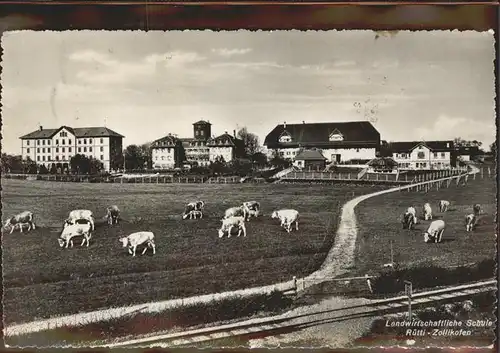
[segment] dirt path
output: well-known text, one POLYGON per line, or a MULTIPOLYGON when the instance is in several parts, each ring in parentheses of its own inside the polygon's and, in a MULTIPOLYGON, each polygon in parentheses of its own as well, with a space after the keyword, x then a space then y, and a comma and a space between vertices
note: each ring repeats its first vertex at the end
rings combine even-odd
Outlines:
MULTIPOLYGON (((124 307, 112 308, 65 316, 16 325, 4 328, 4 334, 9 336, 32 332, 36 332, 62 326, 74 326, 107 320, 128 315, 134 312, 157 312, 183 305, 197 303, 205 303, 224 298, 270 292, 276 289, 282 290, 292 288, 294 284, 292 280, 278 284, 220 293, 197 296, 180 299, 148 303, 124 307)), ((396 191, 403 190, 408 187, 397 187, 357 197, 347 202, 342 209, 341 220, 337 232, 334 245, 328 254, 320 269, 304 279, 304 289, 332 277, 341 275, 348 271, 354 261, 354 255, 357 233, 357 224, 354 209, 359 203, 369 198, 396 191)))

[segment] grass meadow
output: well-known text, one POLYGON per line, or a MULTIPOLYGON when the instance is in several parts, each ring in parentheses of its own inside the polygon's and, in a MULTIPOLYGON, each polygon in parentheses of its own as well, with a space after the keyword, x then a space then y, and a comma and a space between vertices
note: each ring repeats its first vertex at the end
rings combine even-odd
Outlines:
POLYGON ((112 307, 212 293, 270 284, 309 274, 319 267, 333 243, 342 205, 352 197, 376 191, 382 187, 341 185, 315 185, 241 184, 235 185, 109 184, 68 183, 13 180, 2 180, 3 218, 24 210, 34 211, 37 229, 28 233, 2 233, 4 297, 4 319, 6 324, 19 323, 61 315, 112 307), (91 209, 98 220, 88 248, 79 246, 78 240, 73 249, 60 249, 57 242, 62 223, 71 209, 91 209), (218 238, 217 232, 224 209, 249 200, 261 201, 263 216, 252 220, 247 226, 247 237, 218 238), (131 257, 118 241, 119 237, 140 230, 154 231, 157 253, 131 257), (274 208, 296 208, 301 214, 299 230, 288 234, 279 225, 279 221, 269 218, 274 208), (205 201, 205 214, 202 220, 182 220, 181 216, 186 202, 199 199, 205 201), (107 226, 102 219, 106 207, 115 203, 122 211, 123 222, 113 227, 107 226))
POLYGON ((355 271, 362 274, 380 270, 383 265, 391 261, 390 249, 392 241, 394 262, 401 268, 412 268, 424 266, 451 267, 473 264, 486 259, 494 259, 496 255, 496 180, 494 176, 481 178, 478 174, 475 180, 469 178, 468 185, 464 186, 452 182, 449 188, 434 189, 428 192, 396 192, 368 199, 359 204, 355 210, 359 228, 357 242, 355 271), (434 219, 444 219, 446 226, 442 243, 424 243, 422 234, 427 228, 431 221, 425 221, 421 218, 423 205, 427 202, 432 206, 434 219), (471 232, 466 232, 464 220, 467 214, 472 213, 472 206, 476 203, 481 204, 484 212, 476 229, 471 232), (415 206, 418 220, 415 231, 402 230, 401 216, 409 206, 415 206), (438 211, 438 203, 442 198, 451 202, 449 210, 443 214, 438 211))

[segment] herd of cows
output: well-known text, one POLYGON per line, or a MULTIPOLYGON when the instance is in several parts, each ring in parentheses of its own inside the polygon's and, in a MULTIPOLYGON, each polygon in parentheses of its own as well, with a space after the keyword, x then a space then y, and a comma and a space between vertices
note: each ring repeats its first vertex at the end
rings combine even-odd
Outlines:
MULTIPOLYGON (((429 243, 440 243, 446 226, 445 221, 442 219, 432 221, 427 229, 424 233, 424 242, 429 243)), ((473 212, 465 216, 465 223, 466 231, 468 232, 472 231, 477 224, 481 213, 481 207, 479 204, 475 204, 472 208, 473 212)), ((417 216, 415 207, 409 207, 402 217, 403 229, 411 230, 417 222, 417 216)), ((425 203, 422 210, 422 217, 425 221, 433 219, 432 208, 429 203, 425 203)), ((438 208, 441 213, 445 213, 450 205, 450 202, 446 200, 440 200, 438 203, 438 208)))
MULTIPOLYGON (((95 227, 94 213, 91 210, 72 210, 63 224, 63 229, 58 239, 59 247, 64 248, 73 247, 73 240, 78 237, 82 238, 81 246, 88 245, 95 227)), ((219 239, 227 233, 228 239, 232 234, 234 228, 238 231, 238 237, 242 234, 246 238, 246 231, 245 222, 249 222, 251 217, 258 217, 260 214, 260 203, 256 201, 248 201, 239 206, 230 208, 226 210, 222 219, 222 225, 218 231, 219 239)), ((140 246, 144 247, 142 255, 150 248, 155 255, 156 251, 153 232, 147 231, 139 231, 118 239, 132 256, 136 256, 136 249, 140 246)), ((24 211, 8 219, 4 226, 6 229, 11 228, 10 234, 17 228, 23 233, 23 227, 27 226, 29 231, 36 228, 33 211, 24 211)), ((299 212, 292 209, 282 209, 272 212, 271 218, 280 220, 280 225, 290 234, 293 223, 298 231, 299 212)), ((202 218, 205 204, 202 200, 188 203, 182 215, 182 219, 193 219, 202 218)), ((120 209, 115 205, 107 208, 105 217, 109 225, 117 224, 120 217, 120 209)))

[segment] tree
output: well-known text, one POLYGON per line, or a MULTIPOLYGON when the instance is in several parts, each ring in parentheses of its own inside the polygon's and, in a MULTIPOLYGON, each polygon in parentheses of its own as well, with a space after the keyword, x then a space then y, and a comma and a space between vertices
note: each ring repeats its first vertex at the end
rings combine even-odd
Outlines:
POLYGON ((1 169, 2 173, 13 172, 22 172, 24 169, 22 157, 19 155, 11 155, 3 153, 2 152, 1 159, 1 169))
POLYGON ((259 167, 264 167, 267 163, 267 157, 264 153, 260 152, 255 152, 251 157, 251 159, 252 163, 259 167))
POLYGON ((38 173, 41 174, 49 174, 49 171, 46 166, 42 164, 43 165, 40 165, 38 173))
POLYGON ((248 132, 248 130, 245 126, 238 131, 237 136, 237 137, 243 141, 245 150, 246 156, 249 157, 253 156, 255 153, 260 152, 259 140, 258 136, 252 133, 248 132))
POLYGON ((124 152, 125 158, 125 170, 139 170, 144 169, 144 164, 147 163, 147 155, 144 155, 144 152, 142 148, 136 145, 128 145, 124 152))
POLYGON ((496 155, 497 151, 497 144, 496 140, 491 144, 490 145, 490 152, 492 155, 496 155))
POLYGON ((37 167, 35 162, 28 157, 23 162, 23 169, 24 173, 32 174, 36 174, 37 172, 37 167))
POLYGON ((145 167, 148 169, 152 169, 152 155, 151 142, 147 142, 149 143, 145 143, 139 146, 139 151, 140 149, 144 162, 142 163, 146 163, 145 167))
POLYGON ((103 163, 96 159, 91 157, 89 159, 86 155, 77 154, 71 158, 70 162, 70 166, 73 173, 82 174, 97 174, 104 169, 103 163))
POLYGON ((277 151, 273 151, 273 154, 269 162, 271 165, 272 166, 277 167, 286 168, 290 167, 291 163, 291 161, 284 158, 280 156, 280 155, 277 151))

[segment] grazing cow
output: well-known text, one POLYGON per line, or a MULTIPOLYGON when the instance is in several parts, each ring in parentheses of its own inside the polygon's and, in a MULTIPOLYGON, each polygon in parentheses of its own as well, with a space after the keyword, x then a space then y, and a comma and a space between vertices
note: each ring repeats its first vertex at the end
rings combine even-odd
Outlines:
POLYGON ((136 232, 131 234, 126 237, 119 238, 119 240, 122 244, 124 248, 128 246, 128 251, 132 256, 136 257, 136 250, 137 246, 142 245, 146 245, 142 253, 143 256, 149 247, 152 249, 153 254, 155 254, 155 250, 154 235, 152 232, 144 231, 136 232))
POLYGON ((198 211, 203 211, 204 207, 204 202, 202 201, 195 201, 187 204, 183 213, 183 216, 193 210, 198 211))
POLYGON ((411 230, 413 226, 414 228, 415 222, 415 217, 412 213, 408 212, 406 212, 403 216, 402 225, 403 223, 403 229, 406 229, 411 230))
POLYGON ((94 217, 92 211, 88 210, 78 209, 80 210, 74 210, 70 212, 68 218, 65 222, 64 227, 77 223, 78 220, 85 220, 89 222, 91 226, 92 232, 95 228, 94 221, 94 217))
POLYGON ((243 206, 237 206, 239 207, 234 207, 228 208, 225 212, 223 219, 227 219, 231 217, 243 217, 245 221, 246 220, 247 220, 248 215, 247 214, 246 208, 243 206))
POLYGON ((479 204, 474 204, 473 209, 473 213, 476 217, 480 217, 479 216, 482 210, 481 209, 481 205, 479 204))
POLYGON ((440 243, 445 229, 445 222, 442 220, 436 220, 432 222, 431 222, 426 232, 424 232, 424 241, 427 243, 433 242, 440 243))
POLYGON ((423 207, 423 210, 424 220, 432 220, 432 209, 429 203, 425 203, 423 207))
POLYGON ((296 230, 298 230, 298 226, 299 212, 293 209, 281 209, 283 210, 274 211, 271 216, 272 219, 276 219, 276 218, 280 219, 281 223, 280 225, 286 229, 288 233, 290 233, 292 224, 295 223, 296 227, 296 230))
POLYGON ((185 219, 189 218, 190 219, 197 219, 199 217, 200 219, 203 218, 203 214, 202 211, 194 210, 192 210, 186 214, 184 214, 182 218, 185 219))
POLYGON ((72 224, 65 227, 62 232, 58 240, 60 247, 68 248, 68 246, 73 247, 73 238, 76 237, 81 236, 83 237, 81 245, 82 247, 86 241, 88 248, 89 244, 89 240, 91 237, 91 226, 90 222, 83 224, 72 224))
POLYGON ((33 212, 28 211, 24 211, 7 220, 4 226, 6 228, 10 226, 11 228, 10 235, 14 230, 16 225, 19 224, 20 231, 22 234, 23 230, 23 224, 28 224, 28 232, 32 229, 36 229, 36 226, 34 222, 34 216, 33 212))
POLYGON ((223 218, 221 227, 218 232, 219 238, 222 238, 227 231, 228 237, 228 238, 231 237, 231 233, 232 229, 236 227, 238 230, 238 238, 243 232, 243 236, 246 237, 246 232, 245 221, 244 217, 230 217, 225 219, 224 220, 223 218))
POLYGON ((449 206, 450 206, 450 202, 446 200, 440 200, 438 204, 439 211, 442 213, 446 212, 447 211, 449 206))
POLYGON ((409 206, 411 207, 408 207, 406 213, 408 213, 412 214, 414 218, 413 223, 416 224, 417 224, 417 214, 416 210, 413 206, 409 206))
POLYGON ((260 213, 260 203, 256 201, 249 201, 243 203, 243 208, 244 206, 246 213, 247 211, 248 221, 252 216, 254 217, 258 217, 260 213))
POLYGON ((106 215, 107 221, 109 225, 117 224, 119 218, 120 212, 119 208, 115 205, 111 205, 113 206, 109 206, 106 211, 106 215))
POLYGON ((477 218, 473 213, 471 214, 466 215, 465 219, 466 231, 469 232, 473 230, 477 223, 477 218))

